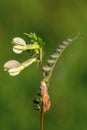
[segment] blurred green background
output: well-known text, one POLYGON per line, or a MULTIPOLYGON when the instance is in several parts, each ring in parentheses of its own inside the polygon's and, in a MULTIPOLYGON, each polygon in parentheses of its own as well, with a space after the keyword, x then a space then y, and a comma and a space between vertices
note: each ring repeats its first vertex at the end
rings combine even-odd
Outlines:
POLYGON ((84 39, 79 39, 72 43, 66 50, 61 57, 57 65, 52 78, 49 90, 50 95, 52 104, 50 111, 45 114, 45 130, 87 130, 87 1, 85 0, 13 0, 15 1, 9 0, 0 0, 0 130, 39 130, 39 113, 33 110, 32 105, 32 101, 36 93, 37 93, 40 82, 41 77, 39 68, 37 68, 33 65, 21 72, 21 74, 15 77, 11 77, 8 73, 3 71, 3 64, 7 61, 13 59, 17 60, 21 62, 28 58, 28 53, 24 52, 24 53, 20 55, 14 54, 12 50, 12 46, 11 42, 14 37, 24 37, 23 34, 25 32, 29 33, 34 32, 43 39, 46 43, 45 48, 45 53, 44 60, 46 63, 46 60, 53 51, 57 47, 59 42, 65 39, 70 36, 76 36, 79 32, 84 35, 84 39))

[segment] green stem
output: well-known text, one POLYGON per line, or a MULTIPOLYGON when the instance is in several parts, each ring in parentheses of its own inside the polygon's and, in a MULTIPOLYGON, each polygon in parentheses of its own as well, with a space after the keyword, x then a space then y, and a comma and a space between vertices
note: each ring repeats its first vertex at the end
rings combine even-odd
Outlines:
POLYGON ((43 105, 43 101, 42 103, 40 115, 40 130, 43 130, 44 122, 44 112, 43 105))
POLYGON ((40 65, 42 73, 42 78, 46 77, 45 76, 45 72, 43 70, 43 64, 42 60, 43 56, 43 48, 40 48, 40 65))
MULTIPOLYGON (((42 102, 40 115, 40 130, 43 130, 44 122, 44 111, 43 100, 42 102)), ((43 49, 44 48, 40 48, 40 65, 42 73, 42 78, 46 77, 45 76, 45 74, 43 70, 43 64, 42 59, 43 55, 42 57, 43 49)))
POLYGON ((40 62, 42 62, 42 54, 43 48, 40 48, 40 62))

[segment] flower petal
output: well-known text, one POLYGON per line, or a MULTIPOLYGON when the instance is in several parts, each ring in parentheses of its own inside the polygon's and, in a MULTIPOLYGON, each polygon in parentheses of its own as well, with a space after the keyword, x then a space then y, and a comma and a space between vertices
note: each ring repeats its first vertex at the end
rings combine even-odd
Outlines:
POLYGON ((19 66, 20 64, 18 61, 14 60, 9 60, 11 61, 7 61, 4 65, 5 66, 3 66, 5 71, 6 71, 15 67, 19 66))
POLYGON ((18 54, 22 53, 25 48, 24 46, 19 45, 15 45, 13 48, 13 52, 17 53, 18 54))
POLYGON ((19 54, 23 52, 23 50, 18 50, 13 47, 13 52, 16 52, 14 53, 19 54))
POLYGON ((26 42, 21 38, 17 37, 13 39, 12 42, 13 43, 17 45, 17 44, 20 45, 25 46, 26 44, 26 42))
POLYGON ((24 65, 23 67, 22 63, 18 66, 13 68, 8 70, 8 71, 11 76, 15 76, 19 74, 24 68, 24 65))
POLYGON ((8 70, 8 71, 11 76, 15 76, 19 74, 20 73, 22 69, 21 70, 19 66, 18 68, 13 68, 8 70))
POLYGON ((20 72, 22 72, 15 69, 17 68, 13 69, 8 70, 8 71, 11 76, 15 76, 19 74, 20 72))

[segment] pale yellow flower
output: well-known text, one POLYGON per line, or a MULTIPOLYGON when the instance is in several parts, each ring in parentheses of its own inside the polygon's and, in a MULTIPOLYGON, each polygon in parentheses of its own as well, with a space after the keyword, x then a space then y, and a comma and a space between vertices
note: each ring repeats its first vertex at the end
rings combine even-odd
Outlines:
POLYGON ((12 42, 14 44, 13 49, 14 52, 18 54, 19 54, 26 50, 37 50, 41 47, 38 45, 39 44, 35 42, 34 44, 26 44, 26 42, 21 38, 17 37, 13 39, 12 42))
POLYGON ((28 59, 29 60, 22 62, 24 63, 17 62, 19 61, 13 60, 8 61, 3 65, 5 66, 3 66, 5 71, 9 71, 8 72, 11 76, 15 76, 19 74, 23 69, 27 67, 33 63, 37 61, 37 58, 32 58, 28 59))
POLYGON ((25 49, 26 51, 26 42, 21 38, 17 37, 13 39, 12 42, 14 44, 13 49, 14 52, 18 54, 22 53, 25 49))

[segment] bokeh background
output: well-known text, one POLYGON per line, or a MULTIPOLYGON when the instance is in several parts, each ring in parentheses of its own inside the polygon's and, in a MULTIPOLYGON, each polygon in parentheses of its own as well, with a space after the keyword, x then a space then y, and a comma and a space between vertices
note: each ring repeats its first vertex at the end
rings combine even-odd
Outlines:
POLYGON ((39 113, 33 110, 32 101, 39 88, 41 78, 40 69, 33 65, 21 72, 21 74, 15 77, 11 77, 8 73, 3 71, 3 64, 7 61, 13 59, 17 60, 21 62, 28 58, 28 53, 25 52, 20 55, 14 54, 12 50, 12 46, 11 42, 14 37, 24 37, 23 33, 25 32, 29 33, 34 32, 44 40, 46 44, 45 47, 45 53, 44 60, 46 64, 46 60, 53 51, 58 46, 59 42, 65 39, 70 36, 75 36, 79 33, 84 35, 84 39, 79 39, 75 41, 65 50, 56 66, 51 82, 49 89, 52 104, 50 111, 45 114, 45 130, 87 130, 87 1, 85 0, 13 0, 15 1, 9 0, 0 0, 0 130, 39 130, 39 113))

